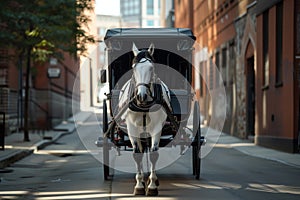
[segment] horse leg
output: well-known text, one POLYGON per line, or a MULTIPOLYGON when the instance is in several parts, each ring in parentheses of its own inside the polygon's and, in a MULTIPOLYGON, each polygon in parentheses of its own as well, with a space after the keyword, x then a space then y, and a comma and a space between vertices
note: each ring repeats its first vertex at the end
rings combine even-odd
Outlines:
POLYGON ((157 196, 158 194, 158 188, 157 188, 159 184, 155 169, 155 166, 159 156, 158 151, 153 151, 155 152, 150 152, 150 153, 151 171, 148 180, 147 192, 146 195, 149 196, 157 196))
POLYGON ((135 177, 136 181, 136 184, 134 188, 134 195, 145 195, 145 189, 144 176, 142 168, 142 163, 143 155, 142 151, 141 143, 139 139, 135 137, 133 137, 129 135, 129 138, 133 147, 133 157, 136 164, 136 166, 137 172, 135 177))
POLYGON ((159 182, 157 177, 155 168, 156 166, 157 161, 159 157, 158 149, 159 147, 159 141, 161 133, 159 131, 159 134, 156 134, 152 136, 151 141, 151 145, 149 157, 150 157, 151 169, 150 175, 148 179, 147 193, 147 196, 157 196, 158 194, 158 188, 159 182))
POLYGON ((136 179, 136 184, 134 188, 134 195, 145 195, 145 190, 144 175, 142 169, 142 165, 143 153, 138 152, 134 152, 133 155, 133 157, 136 163, 137 173, 135 177, 136 179))

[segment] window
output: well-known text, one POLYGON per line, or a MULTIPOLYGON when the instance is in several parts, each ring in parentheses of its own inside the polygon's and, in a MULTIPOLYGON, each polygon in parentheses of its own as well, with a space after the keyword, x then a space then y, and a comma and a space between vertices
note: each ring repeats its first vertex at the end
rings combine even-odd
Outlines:
POLYGON ((230 61, 229 62, 228 75, 229 73, 228 78, 228 80, 229 84, 233 84, 235 77, 235 72, 236 62, 235 45, 234 40, 233 39, 229 44, 229 57, 230 61))
POLYGON ((209 76, 209 89, 212 90, 213 88, 213 72, 214 68, 213 57, 210 58, 210 62, 209 65, 210 63, 209 76))
POLYGON ((153 15, 154 13, 154 0, 147 0, 147 14, 149 15, 153 15))
POLYGON ((216 66, 215 71, 215 87, 219 86, 220 78, 220 67, 219 69, 220 63, 220 54, 218 51, 215 55, 215 62, 216 66))
POLYGON ((208 61, 204 60, 206 61, 201 61, 199 67, 200 65, 200 95, 201 97, 204 95, 204 91, 205 87, 204 89, 205 85, 205 82, 203 78, 204 73, 203 72, 206 67, 206 62, 208 61))
POLYGON ((106 28, 101 27, 100 29, 99 27, 99 34, 100 36, 104 36, 106 33, 106 28))
POLYGON ((275 86, 278 87, 282 85, 282 53, 283 44, 282 46, 283 38, 282 40, 283 22, 283 4, 281 1, 276 7, 276 82, 275 86))
POLYGON ((132 12, 136 15, 139 14, 139 8, 138 7, 134 7, 134 11, 132 12))
POLYGON ((152 20, 147 20, 147 26, 154 26, 154 21, 152 20))
POLYGON ((221 68, 222 72, 222 76, 224 83, 225 87, 227 82, 227 79, 226 73, 227 67, 227 50, 228 49, 224 48, 222 50, 222 70, 221 68))
POLYGON ((140 0, 133 0, 127 1, 123 0, 125 1, 121 1, 121 13, 126 16, 131 15, 138 15, 140 12, 140 0))
POLYGON ((0 49, 0 56, 1 54, 0 59, 0 85, 8 85, 8 58, 9 58, 8 54, 8 50, 4 49, 0 49))
POLYGON ((269 14, 268 10, 263 13, 263 87, 266 88, 269 84, 269 46, 269 41, 268 43, 269 38, 268 34, 269 34, 269 14))
POLYGON ((158 0, 158 15, 160 15, 161 3, 161 2, 162 1, 158 0))

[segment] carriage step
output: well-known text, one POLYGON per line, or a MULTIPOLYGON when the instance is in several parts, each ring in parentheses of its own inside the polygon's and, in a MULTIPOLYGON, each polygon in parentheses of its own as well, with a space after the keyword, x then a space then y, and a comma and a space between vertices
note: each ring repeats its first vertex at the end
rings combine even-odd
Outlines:
MULTIPOLYGON (((108 141, 106 144, 108 148, 112 147, 119 146, 131 146, 131 144, 129 140, 127 141, 119 141, 118 143, 114 144, 109 140, 108 141)), ((178 145, 186 145, 197 146, 197 141, 193 141, 192 143, 184 141, 179 141, 181 142, 176 142, 173 144, 178 145)), ((163 147, 169 144, 170 144, 173 140, 169 138, 167 139, 162 139, 160 142, 160 147, 163 147)), ((99 137, 98 140, 95 141, 95 145, 98 147, 103 147, 104 145, 104 141, 102 137, 99 137)), ((200 139, 200 144, 201 146, 206 144, 206 139, 202 135, 200 139)))
POLYGON ((95 141, 95 145, 98 147, 104 147, 106 144, 106 147, 110 147, 109 148, 114 146, 114 144, 109 141, 111 140, 109 140, 106 142, 103 141, 105 140, 101 137, 99 137, 98 140, 95 141))

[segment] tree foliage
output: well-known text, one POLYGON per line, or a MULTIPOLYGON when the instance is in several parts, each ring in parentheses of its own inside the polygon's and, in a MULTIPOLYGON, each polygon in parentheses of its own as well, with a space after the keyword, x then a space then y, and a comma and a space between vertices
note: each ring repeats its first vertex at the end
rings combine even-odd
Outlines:
POLYGON ((95 42, 94 38, 86 32, 89 20, 89 16, 85 12, 93 9, 93 0, 8 0, 0 0, 0 48, 13 49, 14 57, 19 59, 20 63, 26 63, 25 99, 24 104, 24 141, 29 141, 29 86, 30 72, 32 61, 47 61, 50 55, 57 57, 61 55, 60 52, 67 52, 71 54, 76 58, 78 54, 84 54, 87 49, 87 44, 95 42), (27 62, 22 62, 24 58, 27 62))
POLYGON ((89 16, 84 12, 93 9, 93 0, 8 0, 0 0, 0 47, 7 47, 14 48, 17 52, 24 51, 24 49, 32 48, 32 58, 39 60, 46 60, 49 54, 63 51, 68 52, 74 55, 79 54, 83 54, 87 51, 86 44, 95 42, 94 37, 88 34, 85 30, 89 20, 89 16))

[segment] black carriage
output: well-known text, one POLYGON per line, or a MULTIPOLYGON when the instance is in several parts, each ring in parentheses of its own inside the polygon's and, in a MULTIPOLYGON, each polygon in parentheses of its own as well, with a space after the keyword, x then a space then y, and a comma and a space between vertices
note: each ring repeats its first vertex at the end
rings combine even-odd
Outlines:
POLYGON ((154 57, 157 73, 160 79, 169 87, 171 95, 171 105, 172 109, 168 111, 168 117, 162 131, 162 136, 160 142, 161 147, 176 145, 188 145, 192 147, 192 154, 193 173, 198 180, 200 176, 200 166, 201 162, 200 153, 204 138, 201 137, 199 104, 195 99, 195 94, 191 85, 193 80, 192 56, 195 37, 190 29, 174 28, 130 28, 126 29, 122 28, 116 28, 114 29, 109 29, 106 34, 105 39, 108 67, 106 73, 102 73, 101 82, 105 82, 107 73, 109 85, 109 94, 107 94, 108 105, 106 100, 103 101, 103 136, 95 143, 103 148, 104 178, 107 179, 109 175, 109 167, 104 163, 109 163, 109 149, 114 147, 120 151, 122 147, 130 147, 130 141, 126 137, 126 124, 117 123, 122 113, 119 107, 119 94, 121 89, 125 82, 131 78, 132 60, 134 56, 131 50, 133 42, 141 49, 148 48, 152 42, 155 47, 154 57), (187 127, 188 120, 191 113, 193 113, 193 118, 192 127, 187 127), (190 131, 192 137, 186 137, 186 131, 190 131), (172 76, 169 76, 169 70, 175 71, 172 76))

